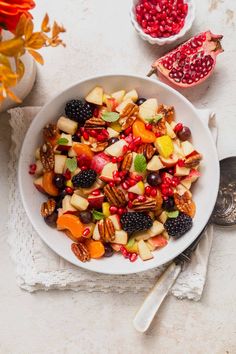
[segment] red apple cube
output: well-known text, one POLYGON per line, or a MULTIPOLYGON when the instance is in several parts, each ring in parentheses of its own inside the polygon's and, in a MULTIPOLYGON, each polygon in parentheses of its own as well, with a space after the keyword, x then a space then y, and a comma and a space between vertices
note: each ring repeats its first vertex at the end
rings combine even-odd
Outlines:
POLYGON ((111 157, 102 152, 103 153, 96 154, 93 158, 91 162, 91 169, 95 170, 99 175, 102 171, 105 165, 111 161, 111 157))

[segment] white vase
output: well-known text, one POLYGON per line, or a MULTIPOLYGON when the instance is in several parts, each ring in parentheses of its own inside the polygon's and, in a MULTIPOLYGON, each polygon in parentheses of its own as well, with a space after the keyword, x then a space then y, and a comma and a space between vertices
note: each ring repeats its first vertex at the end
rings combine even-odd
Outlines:
MULTIPOLYGON (((30 92, 34 84, 36 77, 36 64, 33 58, 30 54, 26 53, 21 58, 24 64, 25 68, 25 72, 23 77, 22 78, 15 87, 11 88, 11 89, 17 97, 19 97, 23 102, 23 100, 30 92)), ((6 98, 2 103, 0 106, 0 112, 3 112, 12 107, 16 106, 18 103, 8 98, 6 98)), ((2 34, 3 39, 8 39, 12 37, 12 34, 6 31, 3 31, 3 36, 2 34)), ((14 59, 10 58, 10 62, 13 68, 15 67, 14 59)))

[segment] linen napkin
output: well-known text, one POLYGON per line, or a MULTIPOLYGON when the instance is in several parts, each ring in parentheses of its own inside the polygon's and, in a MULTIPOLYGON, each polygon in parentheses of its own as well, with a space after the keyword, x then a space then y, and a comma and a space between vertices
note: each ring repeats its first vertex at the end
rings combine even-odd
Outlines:
MULTIPOLYGON (((159 267, 142 273, 127 275, 104 275, 84 270, 73 265, 63 259, 47 247, 33 228, 25 212, 21 200, 17 180, 17 163, 19 158, 20 150, 26 132, 31 122, 40 109, 40 107, 23 107, 9 110, 10 116, 10 124, 12 128, 12 143, 10 151, 9 170, 9 209, 8 242, 10 246, 11 256, 16 266, 16 273, 17 281, 20 287, 30 292, 39 290, 60 289, 60 290, 69 289, 77 291, 88 291, 117 292, 121 293, 127 291, 135 293, 142 291, 147 292, 155 283, 158 278, 165 269, 166 266, 159 267)), ((206 230, 206 234, 201 241, 193 257, 191 262, 182 272, 176 282, 172 290, 172 294, 179 298, 186 298, 198 301, 201 297, 206 279, 208 260, 212 242, 213 234, 213 227, 211 226, 206 230)), ((199 110, 202 118, 212 131, 215 141, 217 128, 214 114, 208 110, 199 110)))

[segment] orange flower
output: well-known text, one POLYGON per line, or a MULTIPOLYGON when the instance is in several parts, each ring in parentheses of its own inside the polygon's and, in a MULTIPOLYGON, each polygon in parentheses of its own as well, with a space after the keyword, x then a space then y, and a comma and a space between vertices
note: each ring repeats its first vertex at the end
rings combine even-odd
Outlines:
POLYGON ((30 10, 35 7, 35 4, 33 0, 0 0, 0 29, 2 28, 10 31, 14 31, 20 18, 22 14, 24 14, 28 17, 32 17, 28 10, 30 10))

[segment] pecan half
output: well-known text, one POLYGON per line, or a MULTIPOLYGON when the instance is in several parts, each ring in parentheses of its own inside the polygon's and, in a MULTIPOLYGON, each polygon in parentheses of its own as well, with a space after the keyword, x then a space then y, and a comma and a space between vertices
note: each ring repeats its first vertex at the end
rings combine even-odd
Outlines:
POLYGON ((86 121, 84 127, 86 129, 100 129, 104 127, 105 127, 106 123, 105 121, 98 117, 93 117, 87 120, 86 121))
POLYGON ((106 232, 105 233, 105 240, 106 242, 110 242, 114 240, 115 238, 115 228, 113 222, 108 218, 106 218, 105 221, 106 232))
POLYGON ((129 171, 130 168, 132 164, 133 158, 132 152, 128 153, 124 156, 124 158, 122 162, 121 169, 124 171, 129 171))
POLYGON ((118 121, 122 128, 124 130, 128 128, 133 124, 137 117, 138 111, 139 110, 138 106, 133 103, 129 103, 125 108, 120 115, 119 121, 118 121))
POLYGON ((104 239, 105 237, 105 231, 106 233, 105 227, 105 223, 104 219, 103 219, 99 221, 98 224, 98 229, 101 239, 104 239))
POLYGON ((107 199, 110 204, 119 207, 125 206, 127 202, 126 201, 125 195, 122 190, 117 188, 118 187, 111 187, 108 183, 104 188, 104 193, 107 199))
POLYGON ((52 123, 48 124, 43 128, 43 135, 44 141, 51 141, 56 138, 57 138, 57 137, 59 133, 59 131, 56 124, 50 124, 52 123))
POLYGON ((177 209, 182 212, 190 216, 190 217, 194 217, 196 210, 196 206, 188 192, 186 192, 181 196, 175 192, 174 197, 174 199, 177 209))
POLYGON ((77 243, 72 243, 71 248, 72 251, 75 255, 80 261, 85 262, 89 260, 90 260, 90 255, 88 249, 85 245, 84 243, 79 242, 77 243))
POLYGON ((153 123, 152 126, 152 131, 155 133, 159 133, 161 135, 166 135, 167 130, 166 127, 165 122, 166 124, 166 120, 164 117, 158 121, 153 123))
POLYGON ((42 203, 41 208, 41 214, 44 218, 49 216, 52 215, 56 207, 56 201, 54 199, 50 199, 46 202, 42 203))
POLYGON ((91 150, 94 152, 100 152, 104 151, 107 146, 108 146, 108 142, 94 142, 96 143, 92 143, 91 146, 91 150))
POLYGON ((153 198, 149 198, 145 200, 147 201, 142 202, 137 199, 133 201, 133 210, 143 212, 141 211, 154 210, 156 208, 157 204, 155 199, 153 198))
POLYGON ((202 158, 202 155, 198 153, 195 154, 189 157, 185 160, 185 166, 188 168, 193 168, 199 165, 200 162, 202 158))
POLYGON ((52 145, 48 142, 46 142, 41 146, 40 151, 40 159, 42 163, 44 171, 48 172, 53 170, 55 161, 54 160, 54 151, 52 145))
POLYGON ((158 189, 157 190, 157 194, 155 198, 156 202, 156 206, 155 211, 161 210, 163 202, 163 199, 161 191, 158 189))
POLYGON ((156 150, 152 144, 146 143, 148 144, 142 144, 138 147, 137 152, 138 154, 142 154, 149 160, 151 159, 154 154, 156 150))
POLYGON ((168 123, 171 123, 174 119, 175 114, 174 109, 174 107, 172 106, 160 105, 158 110, 158 114, 159 113, 163 114, 164 117, 168 123))

